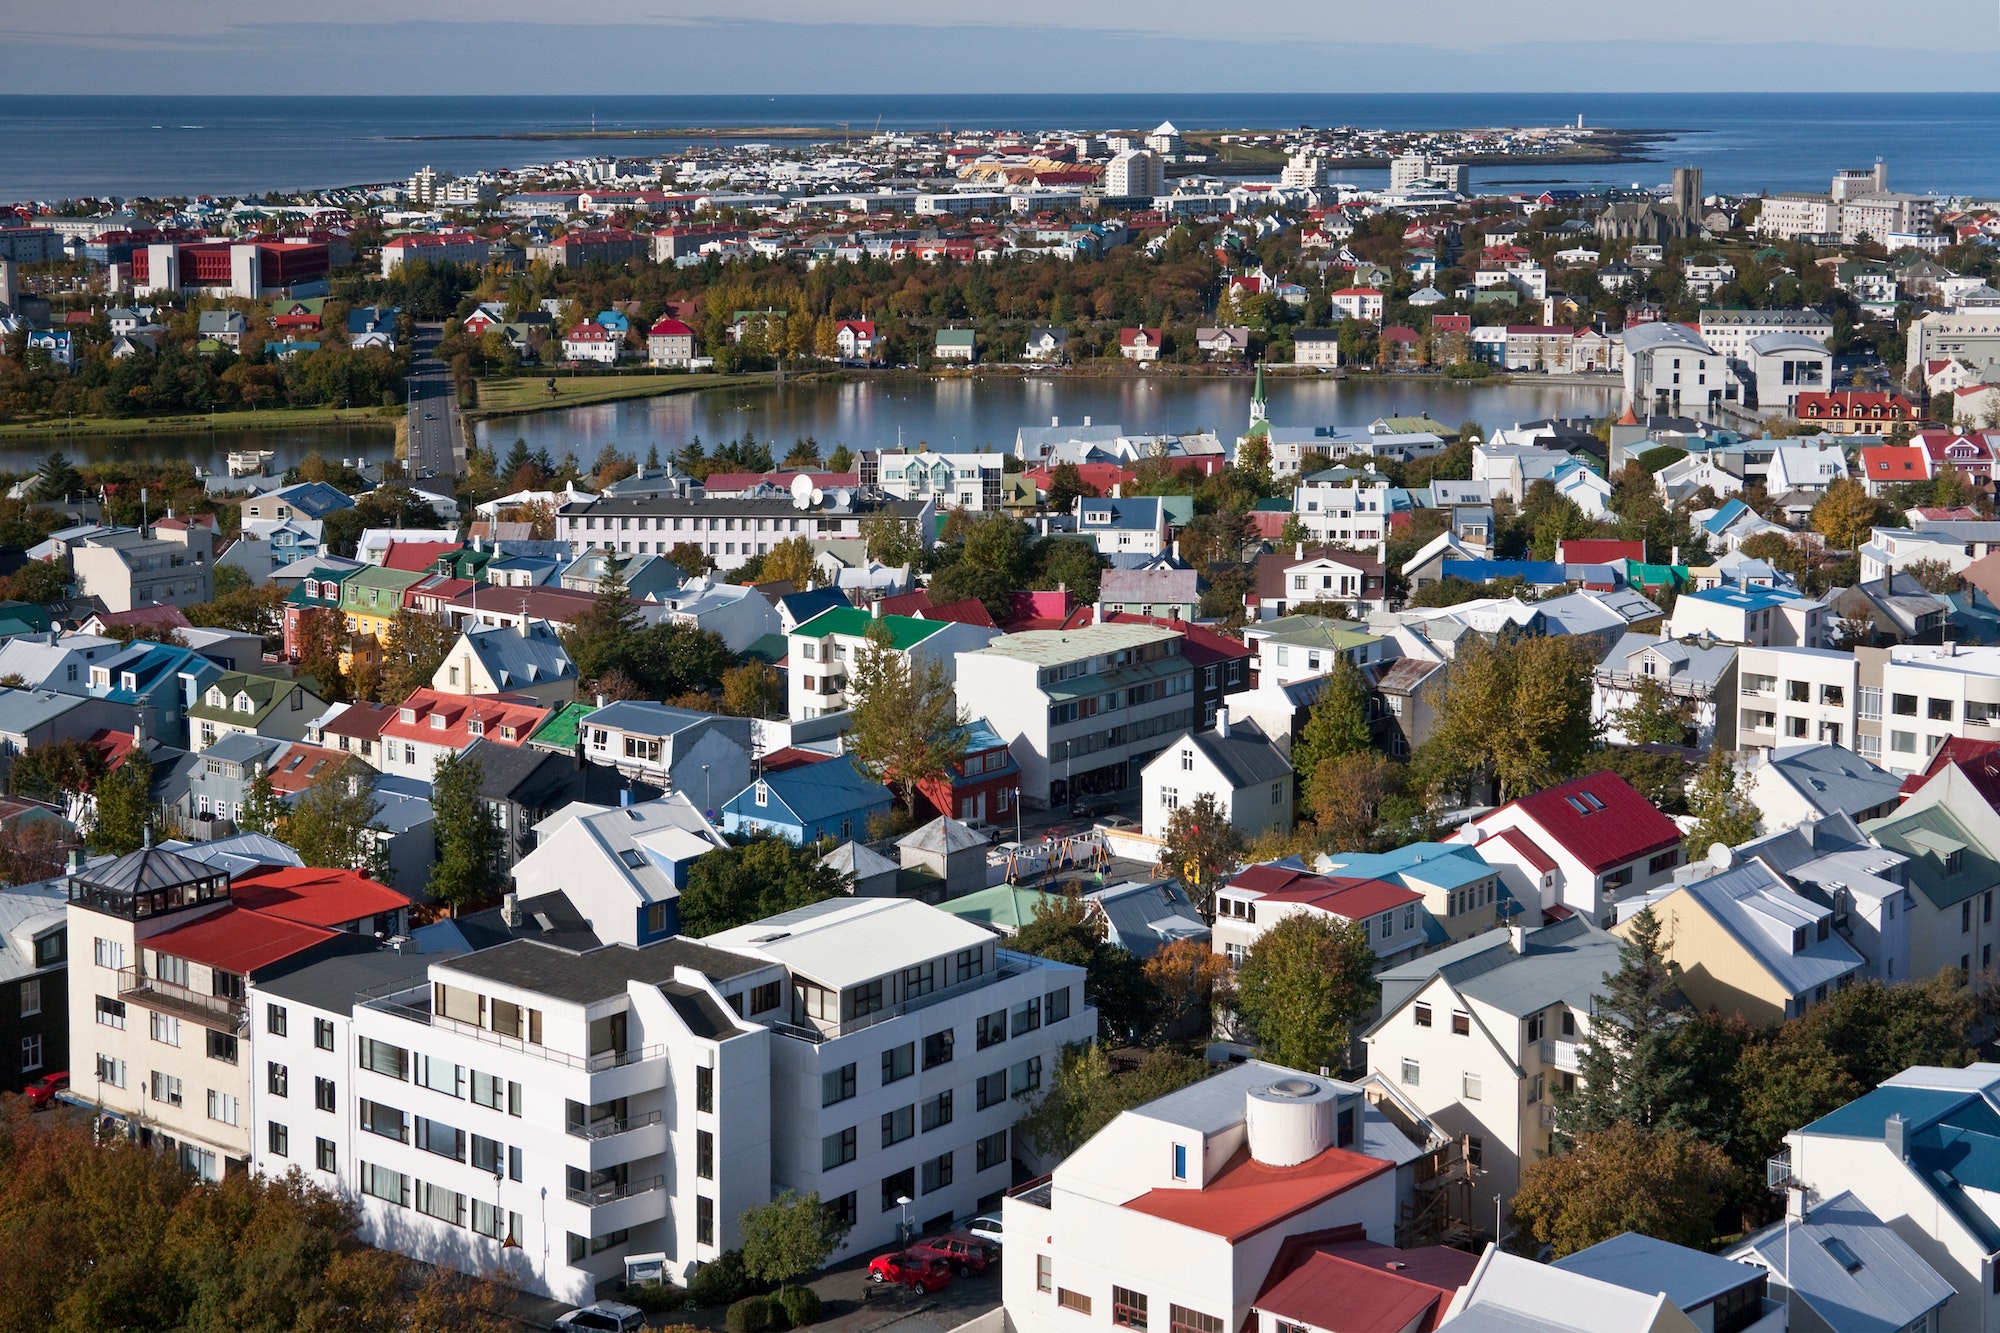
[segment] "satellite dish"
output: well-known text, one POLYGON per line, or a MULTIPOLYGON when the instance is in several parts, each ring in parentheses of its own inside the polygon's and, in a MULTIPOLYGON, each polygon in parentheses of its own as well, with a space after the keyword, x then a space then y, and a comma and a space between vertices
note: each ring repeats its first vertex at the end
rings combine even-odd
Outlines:
POLYGON ((834 492, 836 508, 845 509, 850 508, 854 493, 848 488, 839 488, 834 492))
POLYGON ((823 503, 824 495, 821 489, 815 487, 811 487, 808 482, 809 499, 812 505, 817 506, 823 503))
POLYGON ((803 510, 818 498, 817 493, 809 477, 802 474, 795 477, 791 483, 790 490, 794 507, 803 510))

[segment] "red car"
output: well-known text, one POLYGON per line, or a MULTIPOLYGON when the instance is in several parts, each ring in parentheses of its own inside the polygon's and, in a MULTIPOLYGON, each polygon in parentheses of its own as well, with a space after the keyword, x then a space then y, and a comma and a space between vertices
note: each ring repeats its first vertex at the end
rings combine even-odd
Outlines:
POLYGON ((987 1243, 964 1232, 956 1232, 922 1242, 916 1249, 932 1251, 944 1257, 957 1275, 983 1274, 993 1261, 993 1254, 987 1243))
POLYGON ((949 1284, 953 1276, 950 1261, 940 1254, 923 1247, 876 1256, 869 1266, 869 1279, 874 1282, 909 1286, 914 1291, 934 1292, 949 1284))
POLYGON ((24 1092, 30 1102, 31 1108, 36 1111, 48 1109, 57 1093, 69 1087, 69 1073, 64 1071, 48 1074, 28 1085, 24 1092))

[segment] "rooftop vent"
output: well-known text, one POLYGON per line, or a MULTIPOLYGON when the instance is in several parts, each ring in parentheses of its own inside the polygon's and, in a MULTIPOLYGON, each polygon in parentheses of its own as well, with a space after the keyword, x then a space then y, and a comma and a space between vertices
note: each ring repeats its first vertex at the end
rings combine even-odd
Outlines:
POLYGON ((1250 1090, 1246 1095, 1246 1130, 1252 1157, 1261 1164, 1277 1167, 1296 1166, 1314 1158, 1333 1144, 1334 1105, 1338 1097, 1337 1085, 1296 1075, 1250 1090))

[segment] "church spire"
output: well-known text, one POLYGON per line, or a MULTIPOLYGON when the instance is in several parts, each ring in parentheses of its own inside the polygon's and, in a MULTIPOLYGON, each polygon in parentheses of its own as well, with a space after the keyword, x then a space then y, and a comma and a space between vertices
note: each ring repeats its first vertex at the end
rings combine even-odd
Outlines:
POLYGON ((1250 424, 1253 431, 1259 424, 1268 422, 1268 417, 1264 378, 1264 364, 1261 360, 1257 365, 1254 391, 1250 412, 1250 424))

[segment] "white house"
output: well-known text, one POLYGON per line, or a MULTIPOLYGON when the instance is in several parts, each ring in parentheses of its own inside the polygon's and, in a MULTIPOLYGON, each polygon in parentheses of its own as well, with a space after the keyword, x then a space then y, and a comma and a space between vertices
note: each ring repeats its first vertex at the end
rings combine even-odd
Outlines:
POLYGON ((958 656, 986 646, 998 634, 993 628, 957 622, 878 614, 847 606, 836 606, 797 626, 788 637, 789 718, 795 722, 844 711, 851 703, 852 674, 869 644, 870 631, 887 636, 887 649, 903 656, 912 668, 939 664, 948 680, 956 678, 958 656))
POLYGON ((1171 742, 1142 769, 1142 826, 1147 837, 1164 840, 1174 811, 1209 794, 1233 827, 1248 840, 1268 831, 1288 831, 1293 824, 1293 769, 1285 753, 1252 721, 1231 722, 1226 704, 1218 710, 1214 730, 1188 733, 1171 742))
POLYGON ((682 791, 661 799, 611 807, 573 801, 534 825, 534 849, 512 866, 512 883, 522 899, 560 892, 571 901, 605 942, 640 945, 671 936, 679 931, 678 897, 692 862, 725 842, 697 803, 701 798, 698 782, 694 795, 682 791))
POLYGON ((1330 297, 1332 308, 1348 319, 1379 324, 1384 314, 1385 297, 1382 291, 1369 287, 1351 287, 1334 291, 1330 297))
POLYGON ((564 334, 561 341, 561 357, 568 362, 589 362, 615 366, 619 358, 622 339, 618 333, 592 321, 578 323, 564 334))
POLYGON ((1478 847, 1481 857, 1500 870, 1508 891, 1532 910, 1561 905, 1607 929, 1615 921, 1614 902, 1670 880, 1680 860, 1682 834, 1677 826, 1619 776, 1607 770, 1572 780, 1510 802, 1465 825, 1452 839, 1478 847))
POLYGON ((553 626, 548 621, 528 619, 515 626, 467 626, 433 675, 432 688, 446 692, 474 695, 513 694, 547 704, 560 704, 575 697, 578 673, 553 626))

